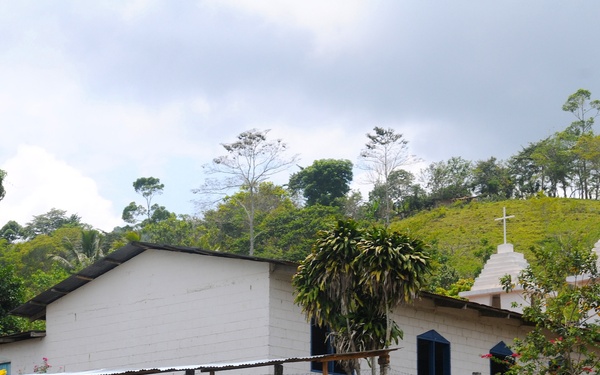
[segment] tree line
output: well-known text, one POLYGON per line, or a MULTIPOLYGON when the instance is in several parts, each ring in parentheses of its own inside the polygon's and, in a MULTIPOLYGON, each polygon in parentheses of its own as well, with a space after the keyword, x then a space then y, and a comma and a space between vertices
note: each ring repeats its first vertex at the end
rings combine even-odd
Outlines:
MULTIPOLYGON (((25 298, 35 295, 70 273, 80 270, 102 256, 130 241, 142 241, 203 248, 300 262, 309 254, 319 231, 333 226, 336 222, 350 218, 365 227, 377 222, 384 226, 423 210, 454 200, 476 196, 480 199, 499 200, 544 195, 597 199, 600 187, 600 138, 593 133, 594 120, 600 110, 600 101, 592 99, 588 90, 579 90, 567 99, 562 109, 573 114, 576 120, 561 132, 527 146, 506 161, 493 158, 472 162, 459 157, 432 163, 418 173, 412 173, 407 168, 419 159, 410 154, 406 137, 392 129, 377 127, 367 134, 364 148, 359 151, 356 167, 366 171, 372 189, 366 198, 351 189, 355 165, 348 159, 320 159, 292 174, 285 185, 272 183, 272 177, 298 163, 298 155, 288 155, 288 147, 282 139, 269 139, 269 131, 253 129, 240 134, 234 142, 222 144, 224 153, 204 166, 209 177, 196 190, 199 216, 181 215, 171 212, 157 201, 166 187, 157 177, 141 177, 133 182, 133 190, 140 198, 123 208, 122 218, 127 224, 106 233, 82 222, 79 216, 55 208, 23 225, 11 220, 0 228, 0 266, 21 282, 25 298)), ((0 199, 5 195, 2 182, 7 174, 0 170, 0 199)))

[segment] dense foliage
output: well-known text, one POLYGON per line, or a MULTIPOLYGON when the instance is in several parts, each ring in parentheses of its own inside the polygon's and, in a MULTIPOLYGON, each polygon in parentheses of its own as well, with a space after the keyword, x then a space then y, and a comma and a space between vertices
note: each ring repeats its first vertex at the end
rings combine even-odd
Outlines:
POLYGON ((17 276, 12 267, 6 266, 0 268, 0 333, 4 334, 19 333, 24 327, 24 322, 17 318, 9 315, 7 313, 21 304, 25 294, 22 280, 17 276))

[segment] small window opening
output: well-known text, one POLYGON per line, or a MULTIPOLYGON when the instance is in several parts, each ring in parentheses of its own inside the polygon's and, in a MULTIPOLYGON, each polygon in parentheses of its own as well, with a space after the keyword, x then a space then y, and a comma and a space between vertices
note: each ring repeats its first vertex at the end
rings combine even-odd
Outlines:
MULTIPOLYGON (((311 322, 311 355, 335 354, 335 350, 331 344, 329 337, 330 330, 326 327, 319 326, 313 322, 311 322)), ((331 362, 328 362, 328 373, 333 374, 345 374, 345 372, 339 364, 335 361, 331 362)), ((323 363, 319 362, 311 362, 311 371, 322 372, 323 370, 323 363)))

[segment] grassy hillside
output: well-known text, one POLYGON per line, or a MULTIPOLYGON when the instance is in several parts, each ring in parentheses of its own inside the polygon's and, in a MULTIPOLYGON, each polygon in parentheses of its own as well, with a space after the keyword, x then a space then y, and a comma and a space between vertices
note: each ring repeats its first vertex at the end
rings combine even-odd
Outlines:
POLYGON ((478 274, 486 259, 495 252, 498 245, 503 243, 503 230, 502 221, 494 219, 502 217, 503 207, 506 207, 506 214, 516 216, 507 220, 507 242, 513 244, 516 251, 524 253, 528 260, 532 260, 530 248, 539 244, 546 238, 556 236, 568 236, 583 237, 590 241, 591 245, 600 239, 600 201, 541 197, 524 200, 510 200, 499 202, 481 202, 459 203, 420 213, 415 216, 392 224, 393 229, 404 231, 429 243, 445 263, 456 269, 461 277, 473 277, 478 274))

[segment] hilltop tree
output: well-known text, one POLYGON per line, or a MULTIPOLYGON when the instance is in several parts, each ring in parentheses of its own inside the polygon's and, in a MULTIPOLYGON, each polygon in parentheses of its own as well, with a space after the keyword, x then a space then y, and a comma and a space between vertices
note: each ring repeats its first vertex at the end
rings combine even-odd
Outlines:
POLYGON ((574 147, 573 152, 579 160, 585 160, 589 168, 589 197, 595 199, 600 199, 600 136, 591 134, 581 136, 574 147))
POLYGON ((288 185, 291 191, 302 194, 306 200, 306 205, 311 206, 317 204, 328 206, 339 204, 341 198, 345 197, 350 190, 350 184, 353 176, 352 167, 352 163, 348 160, 320 159, 322 160, 315 160, 311 166, 302 169, 298 172, 291 175, 288 185))
POLYGON ((308 255, 320 229, 331 226, 338 220, 345 216, 339 207, 318 205, 303 207, 296 207, 290 204, 283 204, 278 208, 269 212, 259 224, 260 235, 257 240, 257 244, 260 248, 259 255, 267 258, 288 260, 298 262, 304 259, 308 255))
POLYGON ((202 194, 207 197, 219 195, 219 199, 204 203, 214 204, 228 194, 233 189, 244 189, 247 193, 245 199, 236 199, 232 197, 239 206, 244 210, 248 226, 249 238, 249 254, 254 255, 255 239, 255 217, 257 192, 261 182, 265 182, 272 176, 286 169, 297 160, 296 155, 285 159, 284 154, 287 150, 287 146, 281 139, 267 140, 269 130, 263 131, 254 129, 240 133, 234 143, 222 144, 227 154, 213 159, 213 163, 203 166, 208 174, 218 174, 225 177, 221 179, 207 179, 201 188, 191 190, 197 194, 202 194))
POLYGON ((360 154, 362 162, 361 167, 368 171, 368 180, 375 186, 379 186, 383 191, 383 199, 382 206, 384 209, 384 219, 385 225, 389 225, 392 212, 390 177, 392 173, 401 167, 415 161, 415 157, 408 152, 408 142, 401 134, 390 128, 386 129, 379 127, 374 127, 374 133, 366 133, 369 140, 360 154))
POLYGON ((554 197, 558 196, 558 187, 560 186, 565 197, 570 183, 574 159, 573 148, 575 141, 572 135, 567 132, 559 132, 537 143, 531 155, 532 160, 539 168, 542 189, 546 191, 548 195, 554 197), (545 183, 547 178, 548 184, 545 183))
POLYGON ((591 100, 591 92, 584 89, 579 89, 574 94, 570 95, 562 107, 563 111, 570 112, 578 119, 571 123, 570 127, 575 134, 579 136, 591 132, 594 123, 594 119, 600 114, 600 100, 591 100))
POLYGON ((514 193, 515 197, 520 199, 533 196, 541 190, 543 189, 541 180, 542 170, 536 163, 533 158, 533 155, 537 147, 538 143, 531 143, 519 152, 511 157, 508 162, 508 167, 510 175, 514 182, 514 193))
POLYGON ((459 157, 453 157, 448 160, 432 163, 423 171, 421 177, 425 184, 427 190, 429 191, 430 197, 436 200, 446 200, 464 197, 471 195, 472 177, 472 167, 471 162, 459 157))
POLYGON ((379 204, 385 201, 385 196, 386 192, 391 203, 393 213, 405 218, 410 214, 423 208, 428 204, 425 191, 415 181, 415 176, 410 172, 402 169, 398 169, 390 173, 387 184, 376 184, 373 189, 369 194, 369 200, 371 209, 373 214, 377 219, 385 217, 386 206, 379 204))
MULTIPOLYGON (((573 122, 564 132, 571 135, 574 144, 578 141, 580 137, 593 134, 593 128, 594 120, 600 113, 600 100, 591 100, 591 94, 589 90, 580 89, 570 96, 562 107, 563 111, 570 112, 575 116, 577 120, 573 122)), ((585 159, 576 158, 574 162, 574 168, 577 179, 577 188, 580 192, 580 197, 584 199, 591 199, 588 183, 589 175, 589 162, 585 159)))
POLYGON ((24 237, 25 236, 24 229, 20 224, 13 220, 9 220, 0 230, 0 238, 4 238, 9 244, 15 241, 24 237))
POLYGON ((501 199, 507 199, 512 197, 514 184, 511 180, 508 168, 494 157, 492 157, 487 160, 482 160, 477 162, 473 170, 473 176, 472 185, 475 193, 479 195, 490 197, 497 197, 501 199))
MULTIPOLYGON (((247 204, 251 194, 243 187, 239 192, 225 198, 213 209, 204 212, 204 225, 206 232, 203 238, 207 246, 211 249, 245 254, 250 242, 247 212, 241 204, 247 204)), ((261 229, 261 223, 274 211, 294 207, 289 195, 285 189, 270 182, 264 182, 259 185, 254 195, 254 224, 255 238, 264 235, 261 229)))
POLYGON ((122 214, 122 218, 125 222, 133 224, 137 222, 137 217, 142 216, 147 217, 141 224, 155 222, 167 219, 171 213, 163 206, 159 206, 158 204, 151 204, 154 197, 163 193, 164 188, 164 184, 160 183, 160 179, 153 177, 142 177, 134 181, 133 185, 135 192, 141 195, 145 200, 145 205, 139 205, 134 202, 129 203, 129 205, 125 207, 122 214))
POLYGON ((49 235, 53 232, 62 227, 68 226, 69 227, 81 227, 85 224, 81 223, 80 218, 77 214, 67 215, 66 211, 54 208, 44 214, 40 215, 35 215, 31 221, 25 225, 23 232, 28 239, 32 239, 39 235, 49 235))

